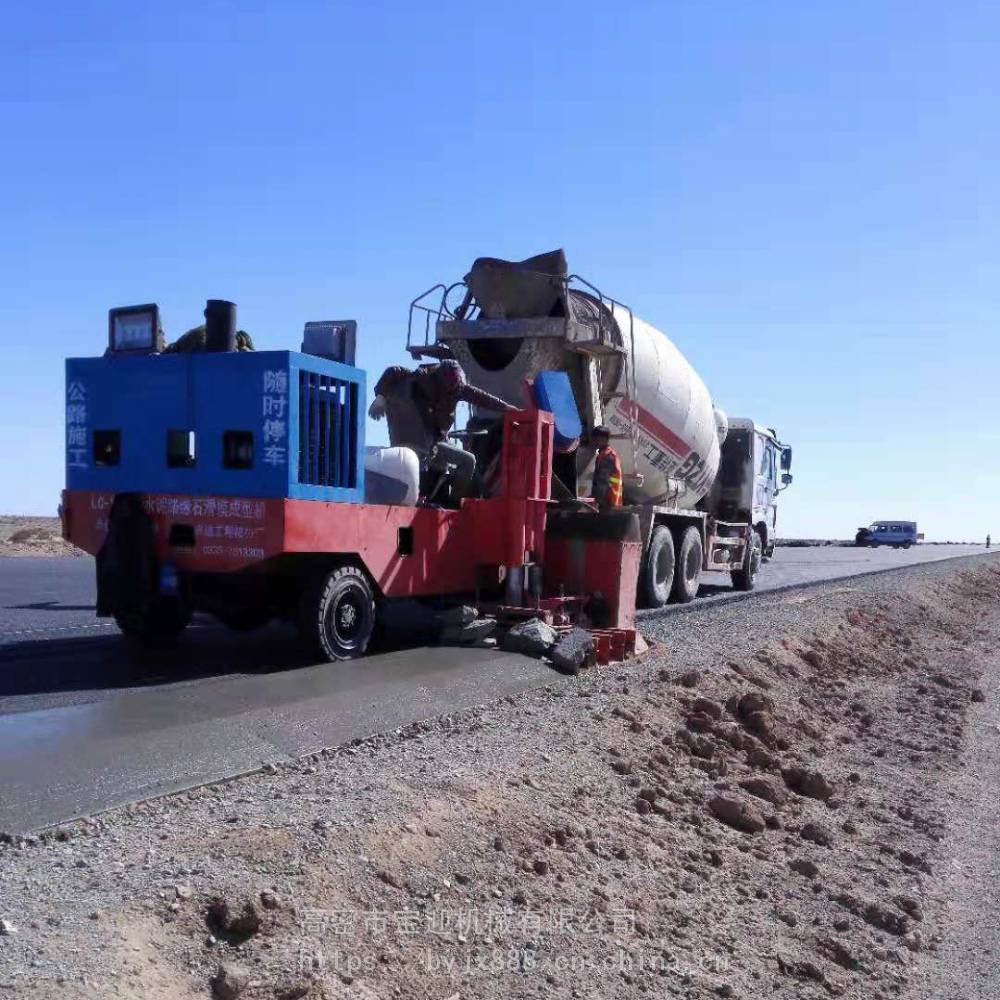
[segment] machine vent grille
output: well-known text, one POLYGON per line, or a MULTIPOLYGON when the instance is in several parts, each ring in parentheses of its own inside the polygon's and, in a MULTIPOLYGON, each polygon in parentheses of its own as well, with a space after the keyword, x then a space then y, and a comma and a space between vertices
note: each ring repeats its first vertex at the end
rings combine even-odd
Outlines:
POLYGON ((298 481, 304 484, 355 489, 357 474, 357 439, 358 401, 356 384, 306 371, 299 371, 299 432, 298 481))

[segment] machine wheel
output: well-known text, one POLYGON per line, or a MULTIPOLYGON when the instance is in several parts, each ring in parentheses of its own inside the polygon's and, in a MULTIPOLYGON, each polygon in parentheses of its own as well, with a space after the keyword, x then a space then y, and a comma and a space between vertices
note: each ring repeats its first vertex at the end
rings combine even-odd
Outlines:
POLYGON ((329 661, 351 660, 363 656, 371 639, 375 624, 375 605, 372 587, 363 571, 354 566, 343 565, 324 575, 318 575, 308 582, 303 591, 299 619, 300 636, 308 652, 329 661))
POLYGON ((909 541, 905 541, 902 546, 904 550, 908 550, 910 548, 913 543, 909 541))
POLYGON ((676 570, 673 583, 673 598, 678 603, 688 603, 696 597, 703 564, 703 548, 700 534, 696 526, 690 525, 681 532, 677 555, 676 570))
POLYGON ((141 610, 115 613, 115 621, 123 634, 147 647, 171 647, 191 620, 191 612, 183 603, 175 598, 157 596, 145 603, 141 610))
POLYGON ((642 590, 645 607, 658 608, 667 604, 673 586, 675 570, 675 557, 673 537, 669 529, 661 524, 653 527, 642 568, 642 590))
POLYGON ((746 546, 742 568, 731 573, 732 584, 736 590, 749 592, 754 589, 758 572, 760 567, 763 544, 760 534, 756 529, 752 529, 748 545, 746 546))

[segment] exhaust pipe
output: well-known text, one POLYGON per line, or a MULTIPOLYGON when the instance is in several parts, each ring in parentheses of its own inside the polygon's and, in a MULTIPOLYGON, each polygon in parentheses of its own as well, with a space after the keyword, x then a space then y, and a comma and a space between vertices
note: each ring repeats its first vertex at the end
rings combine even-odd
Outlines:
POLYGON ((204 313, 205 321, 205 348, 207 352, 232 352, 237 350, 236 334, 237 330, 236 317, 236 305, 226 300, 211 299, 207 301, 204 313))

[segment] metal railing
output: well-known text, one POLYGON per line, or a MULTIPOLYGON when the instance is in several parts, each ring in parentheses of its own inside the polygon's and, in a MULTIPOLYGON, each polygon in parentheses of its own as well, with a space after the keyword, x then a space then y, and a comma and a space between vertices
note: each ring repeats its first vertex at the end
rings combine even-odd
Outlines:
MULTIPOLYGON (((450 285, 436 284, 417 297, 410 303, 408 320, 406 348, 409 352, 434 346, 437 342, 436 325, 440 320, 456 318, 449 305, 449 295, 457 288, 467 288, 465 281, 459 281, 450 285)), ((474 305, 463 318, 475 319, 478 314, 478 306, 474 305)))
MULTIPOLYGON (((538 272, 539 276, 551 280, 556 277, 561 283, 563 300, 566 305, 564 319, 567 343, 571 343, 569 336, 569 325, 572 320, 569 292, 581 292, 596 300, 599 305, 597 338, 595 344, 610 345, 622 355, 624 363, 624 391, 612 393, 608 398, 619 398, 627 403, 633 453, 638 450, 638 404, 635 371, 635 318, 630 307, 606 294, 586 279, 575 273, 563 278, 538 272), (616 311, 627 315, 627 332, 619 322, 616 311), (615 327, 622 341, 615 345, 615 327)), ((467 282, 462 280, 448 285, 439 282, 411 301, 409 308, 406 348, 411 354, 426 353, 437 346, 437 323, 443 320, 475 320, 481 312, 474 299, 469 302, 467 282), (448 301, 456 289, 463 289, 463 303, 466 307, 459 318, 448 301)), ((576 345, 585 348, 588 344, 576 345)))

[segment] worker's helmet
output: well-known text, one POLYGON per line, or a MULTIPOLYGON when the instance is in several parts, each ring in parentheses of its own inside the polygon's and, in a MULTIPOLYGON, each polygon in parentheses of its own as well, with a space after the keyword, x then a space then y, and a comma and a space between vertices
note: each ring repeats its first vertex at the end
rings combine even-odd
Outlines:
POLYGON ((462 369, 459 363, 452 359, 446 359, 441 362, 439 372, 443 383, 450 388, 456 390, 462 388, 466 383, 466 378, 462 369))

